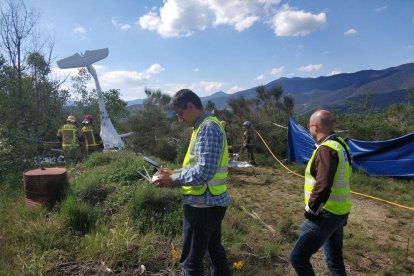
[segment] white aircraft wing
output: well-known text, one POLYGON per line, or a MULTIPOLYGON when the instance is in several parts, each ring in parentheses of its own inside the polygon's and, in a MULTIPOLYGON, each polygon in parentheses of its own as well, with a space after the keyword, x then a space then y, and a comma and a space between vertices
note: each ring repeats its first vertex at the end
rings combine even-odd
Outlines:
POLYGON ((90 50, 86 50, 82 57, 79 53, 77 53, 69 57, 57 61, 57 64, 59 68, 64 69, 73 68, 86 67, 91 64, 107 57, 109 53, 109 52, 108 48, 102 48, 104 49, 90 50))

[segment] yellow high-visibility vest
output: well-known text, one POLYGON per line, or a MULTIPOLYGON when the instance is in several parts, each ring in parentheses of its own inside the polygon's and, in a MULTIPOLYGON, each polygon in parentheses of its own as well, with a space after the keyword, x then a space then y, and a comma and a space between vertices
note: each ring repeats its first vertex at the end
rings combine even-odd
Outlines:
POLYGON ((78 130, 76 126, 68 123, 68 124, 63 125, 61 129, 60 128, 60 132, 62 136, 62 148, 65 149, 77 147, 81 146, 80 145, 79 143, 78 130))
MULTIPOLYGON (((349 182, 352 170, 347 154, 343 146, 338 142, 334 140, 327 140, 317 147, 313 152, 312 156, 309 161, 306 168, 304 190, 305 195, 304 198, 305 204, 308 204, 309 199, 313 189, 316 179, 311 174, 311 165, 314 159, 318 147, 324 145, 336 151, 338 156, 339 160, 332 187, 330 197, 322 208, 334 214, 340 215, 347 214, 350 212, 352 204, 351 199, 351 191, 349 182)), ((347 148, 349 153, 349 148, 345 141, 338 136, 337 139, 340 139, 347 148)))
POLYGON ((193 129, 191 138, 189 146, 185 157, 183 161, 183 169, 189 169, 197 164, 196 147, 197 137, 200 129, 204 124, 208 122, 212 122, 219 126, 222 133, 223 133, 222 148, 222 152, 221 156, 219 160, 218 166, 213 178, 205 184, 197 186, 182 186, 182 191, 184 195, 201 195, 205 193, 209 189, 210 193, 214 195, 219 195, 224 193, 227 189, 226 183, 228 172, 228 149, 225 132, 222 126, 217 118, 212 116, 208 116, 201 122, 197 128, 193 129))
POLYGON ((95 148, 100 145, 99 144, 96 140, 94 127, 91 125, 85 125, 87 126, 83 126, 81 130, 83 135, 85 139, 86 149, 95 148))

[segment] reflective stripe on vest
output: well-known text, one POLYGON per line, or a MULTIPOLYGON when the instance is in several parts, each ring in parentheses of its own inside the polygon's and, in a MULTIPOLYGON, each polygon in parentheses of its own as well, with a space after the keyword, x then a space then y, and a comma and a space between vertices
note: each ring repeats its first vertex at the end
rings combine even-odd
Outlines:
POLYGON ((85 138, 86 147, 87 149, 90 148, 99 146, 99 145, 96 140, 95 135, 94 127, 89 125, 82 127, 82 133, 85 138))
POLYGON ((215 173, 212 179, 205 184, 197 186, 182 186, 182 191, 184 195, 201 195, 205 193, 208 187, 211 194, 215 195, 219 195, 224 193, 227 189, 226 183, 228 172, 228 148, 225 134, 224 130, 222 126, 216 117, 208 116, 203 120, 197 128, 193 130, 189 146, 185 158, 184 156, 183 167, 185 169, 189 169, 196 166, 197 162, 196 153, 196 145, 198 133, 202 126, 207 122, 211 122, 219 126, 221 131, 223 134, 222 149, 222 153, 215 173))
MULTIPOLYGON (((352 205, 351 198, 351 191, 349 182, 352 170, 345 149, 337 141, 331 140, 327 140, 317 147, 314 151, 307 165, 305 173, 304 196, 305 204, 308 204, 309 199, 313 189, 316 179, 310 174, 311 166, 318 148, 323 145, 328 147, 336 151, 338 156, 338 166, 334 178, 330 196, 328 200, 322 208, 334 214, 340 215, 349 213, 352 205)), ((342 138, 338 137, 347 147, 348 152, 349 148, 342 138)))
POLYGON ((62 138, 62 148, 64 149, 76 147, 79 147, 78 130, 76 126, 71 124, 66 124, 61 128, 62 138))

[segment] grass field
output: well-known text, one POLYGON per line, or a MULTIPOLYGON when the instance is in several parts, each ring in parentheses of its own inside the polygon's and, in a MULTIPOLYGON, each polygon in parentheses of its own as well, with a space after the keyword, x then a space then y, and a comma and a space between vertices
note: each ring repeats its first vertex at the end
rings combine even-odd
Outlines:
MULTIPOLYGON (((69 169, 70 186, 65 199, 51 210, 45 208, 29 209, 24 206, 24 195, 21 171, 9 176, 0 185, 0 275, 177 275, 179 271, 178 263, 181 237, 181 195, 179 190, 155 189, 144 180, 137 171, 143 171, 144 162, 141 157, 128 152, 97 153, 74 168, 69 169)), ((303 179, 289 173, 279 166, 266 167, 235 168, 230 171, 229 188, 233 201, 227 212, 223 225, 223 240, 235 275, 295 275, 287 260, 303 220, 303 198, 302 191, 303 179)), ((352 212, 345 230, 344 252, 347 271, 351 275, 410 275, 414 273, 414 212, 354 195, 352 212)), ((413 181, 369 177, 360 173, 353 173, 352 190, 414 207, 413 181)), ((321 251, 311 259, 318 275, 328 275, 321 251)), ((295 171, 302 172, 303 166, 291 166, 295 171)))

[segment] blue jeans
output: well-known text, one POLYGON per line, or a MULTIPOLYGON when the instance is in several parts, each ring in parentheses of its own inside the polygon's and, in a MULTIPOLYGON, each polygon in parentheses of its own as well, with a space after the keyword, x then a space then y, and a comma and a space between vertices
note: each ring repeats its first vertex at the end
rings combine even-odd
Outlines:
POLYGON ((221 243, 221 224, 226 211, 226 207, 220 207, 198 208, 188 205, 184 205, 183 239, 183 245, 180 263, 184 275, 204 275, 203 261, 205 256, 208 254, 211 261, 210 271, 212 275, 223 276, 231 275, 227 262, 226 253, 221 243))
POLYGON ((347 222, 348 214, 344 215, 335 215, 324 210, 313 218, 305 220, 303 224, 297 241, 291 253, 290 258, 291 263, 298 275, 315 275, 310 260, 311 256, 319 250, 323 245, 325 260, 331 275, 346 275, 342 252, 343 240, 343 228, 347 222))

